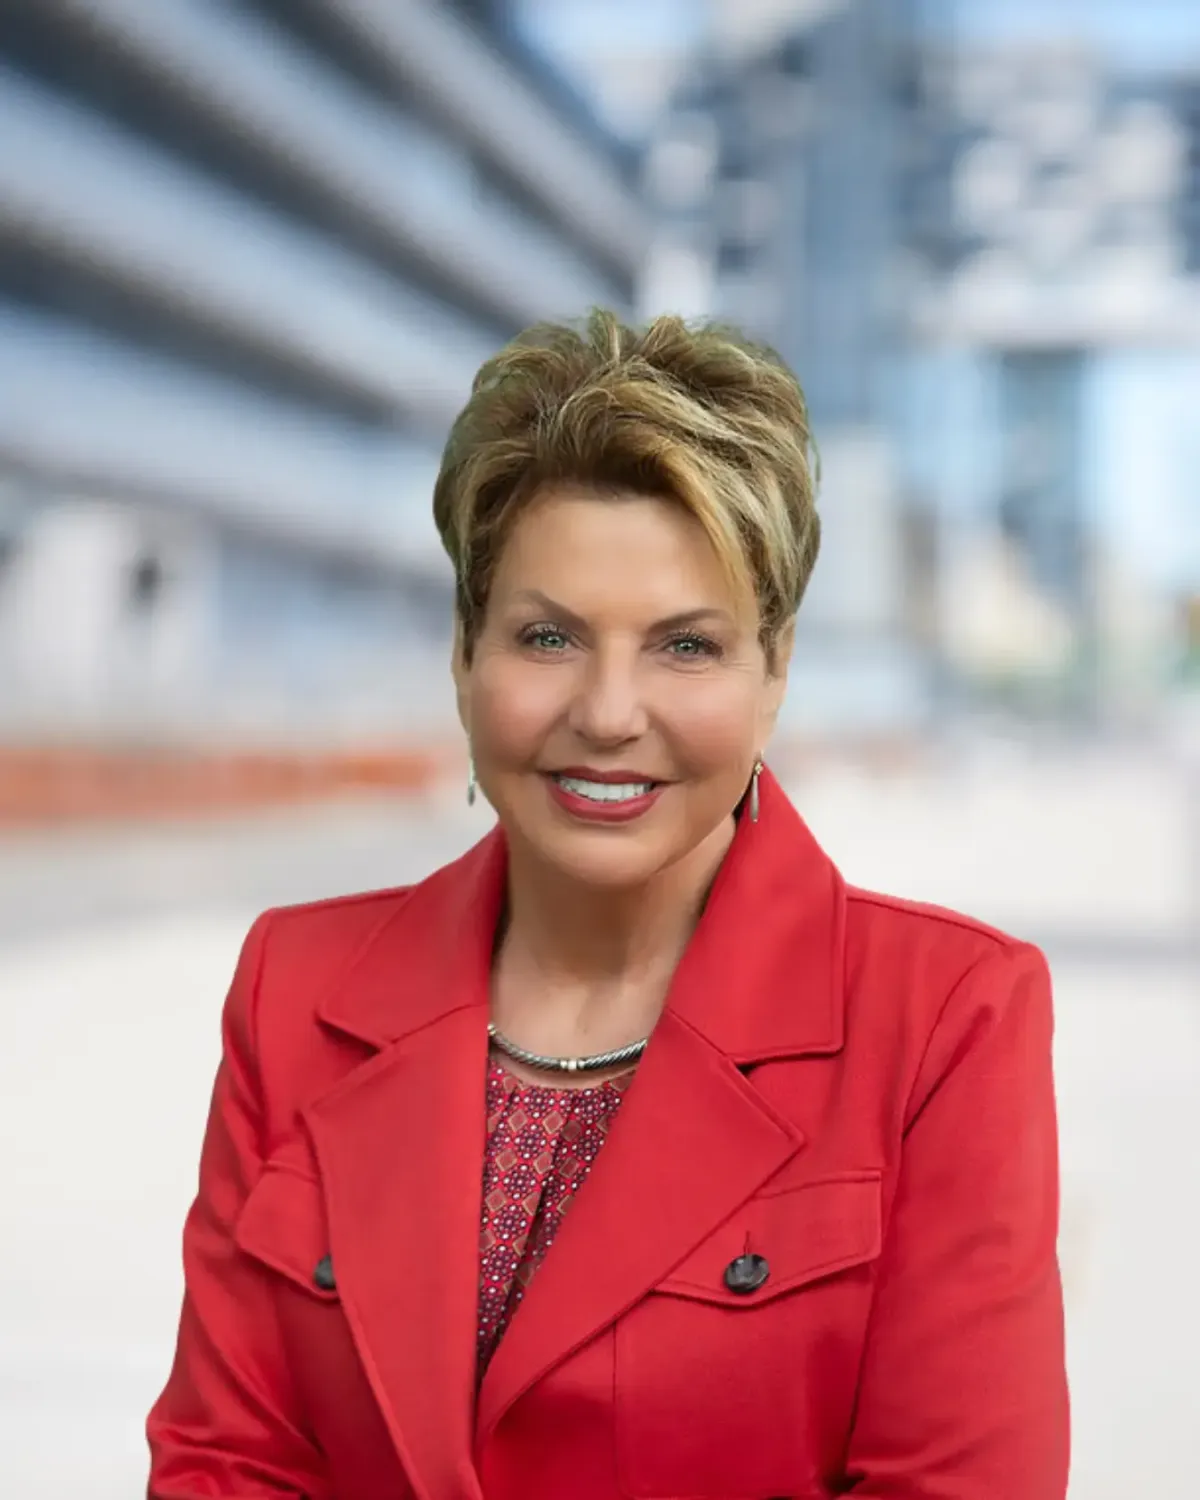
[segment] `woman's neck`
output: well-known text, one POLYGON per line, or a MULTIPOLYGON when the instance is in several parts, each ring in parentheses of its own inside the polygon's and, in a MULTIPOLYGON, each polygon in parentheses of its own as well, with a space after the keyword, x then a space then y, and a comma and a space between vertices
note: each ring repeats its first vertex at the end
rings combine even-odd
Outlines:
POLYGON ((712 834, 687 857, 634 889, 604 890, 565 877, 561 869, 546 867, 531 850, 510 845, 507 914, 498 952, 498 969, 509 979, 516 977, 543 990, 594 998, 668 984, 699 917, 706 895, 733 836, 733 822, 712 834))

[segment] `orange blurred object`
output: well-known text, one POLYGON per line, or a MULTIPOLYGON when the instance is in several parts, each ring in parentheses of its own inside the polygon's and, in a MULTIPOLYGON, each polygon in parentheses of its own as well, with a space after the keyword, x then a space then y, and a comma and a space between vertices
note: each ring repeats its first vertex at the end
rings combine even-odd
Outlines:
POLYGON ((360 787, 409 793, 426 788, 445 777, 446 758, 436 750, 395 749, 306 755, 299 753, 208 753, 154 749, 102 749, 78 747, 0 747, 0 827, 78 821, 182 816, 316 800, 360 787))

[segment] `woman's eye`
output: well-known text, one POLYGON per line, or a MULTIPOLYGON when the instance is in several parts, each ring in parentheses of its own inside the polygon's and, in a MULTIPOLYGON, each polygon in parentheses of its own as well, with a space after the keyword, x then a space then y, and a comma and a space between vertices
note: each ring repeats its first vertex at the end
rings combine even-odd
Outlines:
POLYGON ((569 643, 566 633, 551 626, 536 626, 523 631, 521 637, 522 643, 542 650, 554 652, 562 651, 569 643))
POLYGON ((719 655, 719 648, 715 643, 703 636, 689 634, 684 636, 677 637, 668 643, 668 648, 674 656, 687 660, 702 659, 719 655))

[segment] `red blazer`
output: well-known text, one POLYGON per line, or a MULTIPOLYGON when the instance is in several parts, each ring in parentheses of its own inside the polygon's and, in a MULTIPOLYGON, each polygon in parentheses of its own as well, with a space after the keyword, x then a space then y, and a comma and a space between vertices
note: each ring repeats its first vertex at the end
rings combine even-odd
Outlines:
POLYGON ((489 958, 504 883, 505 847, 499 831, 418 886, 267 913, 249 932, 224 1013, 224 1044, 195 1199, 185 1230, 186 1295, 173 1371, 149 1418, 153 1500, 279 1500, 616 1500, 616 1496, 902 1500, 1063 1500, 1068 1452, 1061 1290, 1056 1258, 1057 1160, 1048 970, 1038 950, 956 914, 848 888, 773 780, 762 777, 760 822, 743 820, 611 1135, 475 1394, 474 1376, 489 958), (731 1291, 724 1270, 747 1250, 768 1263, 758 1290, 731 1291))

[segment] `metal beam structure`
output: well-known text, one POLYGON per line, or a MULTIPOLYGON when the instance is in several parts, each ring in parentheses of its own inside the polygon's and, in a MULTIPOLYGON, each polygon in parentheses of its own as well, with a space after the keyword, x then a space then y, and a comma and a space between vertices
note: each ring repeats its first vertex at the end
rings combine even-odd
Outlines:
POLYGON ((264 20, 216 0, 175 0, 169 5, 145 5, 139 0, 38 0, 41 10, 70 25, 89 45, 135 63, 173 88, 211 123, 300 178, 334 208, 354 216, 402 254, 467 288, 501 320, 520 326, 545 315, 549 306, 567 314, 594 301, 613 300, 613 288, 600 270, 513 207, 480 203, 470 162, 448 142, 353 87, 333 69, 264 20))
POLYGON ((443 429, 465 397, 473 370, 493 346, 468 318, 434 305, 334 243, 286 223, 243 196, 190 173, 167 156, 56 98, 0 65, 0 234, 75 260, 137 290, 139 295, 203 320, 245 345, 254 346, 433 429, 443 429))
POLYGON ((403 85, 564 221, 574 225, 612 264, 632 275, 639 270, 649 245, 650 227, 642 208, 613 166, 603 160, 491 53, 473 30, 449 7, 422 0, 320 0, 329 13, 356 32, 403 85))

